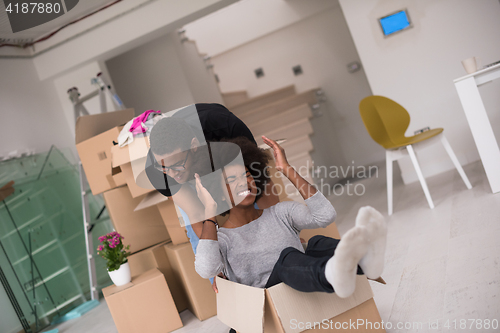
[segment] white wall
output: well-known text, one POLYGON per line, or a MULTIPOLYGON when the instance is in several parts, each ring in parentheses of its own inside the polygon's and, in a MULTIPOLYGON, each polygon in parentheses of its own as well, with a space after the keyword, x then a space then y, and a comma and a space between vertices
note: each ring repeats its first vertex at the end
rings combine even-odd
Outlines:
POLYGON ((247 90, 251 97, 277 89, 294 83, 299 92, 318 87, 324 89, 328 102, 323 108, 324 115, 311 121, 316 133, 311 137, 316 151, 312 155, 316 165, 335 166, 352 165, 352 160, 356 166, 372 164, 383 160, 385 155, 369 137, 360 118, 358 108, 359 100, 371 94, 363 69, 353 74, 348 73, 346 65, 359 59, 340 8, 335 6, 327 10, 279 30, 213 58, 214 68, 220 79, 220 85, 223 92, 242 90, 247 90), (303 75, 293 76, 292 67, 299 64, 303 67, 303 75), (263 67, 265 77, 255 78, 254 69, 263 67))
POLYGON ((159 110, 166 112, 195 102, 179 61, 173 39, 178 36, 174 33, 157 39, 114 58, 107 60, 106 65, 115 86, 116 91, 126 106, 134 108, 137 115, 149 109, 159 110))
POLYGON ((191 0, 187 1, 169 0, 154 1, 134 0, 128 0, 117 4, 105 10, 62 31, 59 36, 37 45, 37 49, 45 51, 37 55, 34 60, 40 79, 44 80, 92 61, 105 60, 129 50, 155 38, 159 37, 196 19, 235 2, 237 0, 191 0), (67 41, 59 45, 57 43, 63 40, 63 35, 67 41))
MULTIPOLYGON (((69 98, 67 90, 73 87, 77 87, 81 98, 96 90, 96 86, 91 84, 91 79, 96 77, 99 72, 105 72, 105 67, 97 62, 93 62, 82 66, 52 80, 45 80, 46 84, 51 84, 55 87, 60 104, 62 106, 64 118, 73 138, 75 135, 75 117, 73 105, 69 98)), ((90 114, 95 114, 101 112, 99 97, 96 96, 85 102, 84 106, 90 114)), ((107 107, 108 111, 112 111, 115 109, 110 99, 107 97, 107 107)), ((109 75, 105 78, 110 81, 109 75)), ((113 85, 111 81, 107 83, 113 85)), ((72 142, 74 144, 74 138, 72 142)))
MULTIPOLYGON (((413 131, 427 126, 445 128, 444 132, 462 164, 466 164, 479 159, 465 116, 454 87, 453 80, 466 74, 461 64, 461 60, 473 56, 480 56, 484 65, 500 59, 500 44, 497 39, 500 28, 500 3, 496 0, 381 0, 377 1, 365 0, 339 0, 360 57, 363 63, 370 86, 375 95, 383 95, 396 101, 405 107, 411 115, 411 122, 406 135, 412 135, 413 131), (383 37, 377 19, 402 8, 407 8, 414 27, 408 30, 387 38, 383 37)), ((424 175, 429 176, 454 168, 441 147, 437 146, 421 152, 419 156, 424 175)), ((500 129, 500 96, 499 92, 500 85, 498 81, 480 88, 493 128, 500 129)), ((406 183, 418 180, 407 158, 400 163, 403 179, 406 183)))
POLYGON ((12 151, 33 148, 38 152, 48 151, 52 143, 59 148, 74 146, 74 138, 71 134, 53 85, 40 81, 32 61, 21 59, 1 59, 0 64, 0 116, 2 127, 0 145, 0 156, 12 151))
POLYGON ((242 0, 184 26, 187 36, 191 39, 197 41, 200 52, 215 56, 268 34, 335 6, 338 6, 338 0, 255 0, 242 0))
POLYGON ((207 69, 207 64, 210 62, 205 63, 202 56, 198 51, 196 43, 192 41, 181 43, 180 38, 174 33, 173 43, 175 47, 180 64, 195 103, 215 103, 224 104, 222 98, 221 94, 212 69, 207 69))
MULTIPOLYGON (((53 144, 59 148, 64 148, 74 146, 74 138, 71 134, 65 118, 53 85, 39 81, 36 70, 31 60, 17 59, 1 59, 0 64, 0 121, 2 125, 0 145, 0 156, 6 155, 10 152, 17 150, 34 149, 36 153, 47 152, 53 144)), ((0 332, 5 333, 17 332, 22 329, 14 310, 3 289, 0 285, 0 332)))

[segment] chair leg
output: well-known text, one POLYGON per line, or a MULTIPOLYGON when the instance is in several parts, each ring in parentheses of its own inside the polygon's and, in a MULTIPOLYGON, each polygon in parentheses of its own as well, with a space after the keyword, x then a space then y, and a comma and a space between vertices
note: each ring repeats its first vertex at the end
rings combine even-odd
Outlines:
POLYGON ((434 205, 424 177, 419 166, 413 147, 411 145, 407 145, 409 146, 406 146, 414 167, 416 171, 420 182, 429 205, 432 210, 434 206, 434 205))
POLYGON ((472 188, 471 184, 463 169, 450 145, 448 141, 444 135, 441 135, 441 141, 444 147, 452 161, 454 165, 459 173, 467 188, 470 189, 472 188))
POLYGON ((391 153, 390 151, 386 150, 386 167, 387 183, 387 187, 388 209, 388 216, 392 215, 393 211, 393 162, 392 158, 391 153))

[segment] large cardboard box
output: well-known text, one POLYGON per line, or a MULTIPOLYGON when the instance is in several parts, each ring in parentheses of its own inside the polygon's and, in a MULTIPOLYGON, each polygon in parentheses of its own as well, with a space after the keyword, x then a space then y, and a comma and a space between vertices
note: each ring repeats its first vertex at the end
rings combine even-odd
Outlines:
POLYGON ((149 207, 156 206, 166 227, 172 242, 175 245, 189 242, 189 238, 187 236, 187 232, 185 227, 181 225, 182 217, 179 216, 180 214, 176 208, 174 202, 156 191, 146 194, 144 198, 134 211, 137 211, 149 207))
POLYGON ((187 235, 187 231, 185 227, 177 226, 166 226, 167 230, 168 231, 171 238, 172 244, 177 245, 190 242, 189 241, 189 239, 187 235))
POLYGON ((162 242, 170 240, 170 237, 157 208, 153 206, 136 211, 134 211, 143 198, 142 197, 134 198, 133 199, 126 185, 103 193, 108 211, 114 226, 115 230, 125 237, 123 241, 124 245, 130 245, 130 252, 134 253, 162 242))
MULTIPOLYGON (((147 193, 139 204, 134 210, 135 211, 154 206, 156 207, 161 204, 162 204, 167 201, 169 201, 168 197, 167 197, 156 191, 152 191, 152 192, 147 193)), ((173 201, 169 200, 171 201, 168 203, 173 205, 173 201)))
POLYGON ((150 183, 144 170, 146 162, 146 158, 149 147, 149 138, 147 137, 138 136, 129 144, 123 147, 119 147, 118 145, 112 147, 111 150, 112 168, 117 175, 120 173, 125 180, 133 198, 137 197, 156 190, 154 188, 150 183))
POLYGON ((153 269, 133 278, 131 282, 123 286, 118 287, 113 285, 102 290, 115 324, 119 333, 135 333, 139 332, 158 333, 164 333, 173 331, 183 326, 175 304, 164 276, 160 271, 153 269))
POLYGON ((116 141, 120 131, 117 126, 124 124, 134 117, 134 109, 125 110, 84 116, 78 118, 75 126, 75 141, 77 150, 90 187, 94 195, 98 194, 121 185, 124 179, 117 178, 113 178, 111 168, 111 148, 113 145, 113 141, 116 141))
POLYGON ((172 200, 168 200, 170 201, 165 201, 157 204, 157 208, 159 211, 166 226, 170 226, 177 227, 181 226, 181 223, 179 217, 180 213, 178 213, 175 207, 174 201, 172 200))
POLYGON ((132 277, 138 276, 149 270, 156 268, 164 275, 173 298, 178 312, 180 312, 187 309, 187 296, 178 277, 174 272, 169 261, 164 247, 166 243, 162 243, 133 254, 127 258, 131 271, 132 277))
POLYGON ((216 295, 212 288, 210 281, 199 276, 195 270, 194 264, 195 256, 193 252, 191 244, 187 243, 176 245, 169 243, 165 247, 169 260, 175 273, 179 276, 188 297, 188 307, 193 314, 200 320, 204 320, 217 314, 216 299, 216 295))
MULTIPOLYGON (((216 277, 218 290, 217 299, 217 315, 219 320, 241 333, 280 332, 289 333, 308 332, 308 329, 315 328, 319 331, 330 331, 339 330, 338 321, 341 329, 343 322, 356 321, 361 318, 365 322, 377 323, 380 329, 381 318, 373 301, 373 293, 365 276, 357 276, 356 289, 355 293, 348 298, 339 298, 335 293, 331 294, 319 292, 307 293, 300 292, 282 283, 267 289, 257 288, 243 285, 216 277)), ((373 330, 367 329, 363 326, 359 332, 382 332, 374 328, 373 330)))
MULTIPOLYGON (((373 326, 366 326, 360 325, 356 332, 386 332, 381 326, 381 318, 374 302, 371 288, 365 276, 359 275, 356 278, 356 289, 353 295, 348 298, 339 298, 335 293, 331 294, 319 292, 307 293, 297 291, 282 283, 267 289, 251 287, 226 280, 217 277, 216 281, 218 289, 217 300, 217 315, 219 320, 241 333, 288 333, 336 331, 340 330, 347 331, 352 327, 349 323, 365 323, 370 322, 373 326)), ((336 225, 333 223, 326 228, 303 230, 300 236, 307 241, 313 236, 319 234, 335 238, 340 238, 336 225)))

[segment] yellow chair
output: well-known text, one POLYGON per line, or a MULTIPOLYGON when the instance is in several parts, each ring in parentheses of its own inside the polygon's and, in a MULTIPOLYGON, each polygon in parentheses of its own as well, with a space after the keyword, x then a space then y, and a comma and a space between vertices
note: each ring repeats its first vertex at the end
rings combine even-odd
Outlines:
POLYGON ((360 103, 359 107, 361 116, 365 126, 372 139, 386 149, 387 181, 388 203, 388 214, 392 216, 393 210, 393 175, 393 161, 409 155, 417 174, 430 208, 435 208, 425 180, 420 169, 415 153, 414 148, 420 148, 441 141, 444 147, 463 180, 468 189, 472 187, 467 177, 453 151, 443 133, 443 128, 433 129, 407 138, 405 134, 410 122, 410 117, 408 112, 400 105, 391 99, 381 96, 370 96, 363 99, 360 103))

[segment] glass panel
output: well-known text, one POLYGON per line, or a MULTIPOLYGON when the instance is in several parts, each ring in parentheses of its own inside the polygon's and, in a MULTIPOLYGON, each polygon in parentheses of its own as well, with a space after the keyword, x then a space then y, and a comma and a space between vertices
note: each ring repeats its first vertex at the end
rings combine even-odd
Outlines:
MULTIPOLYGON (((0 187, 14 179, 15 191, 0 204, 0 265, 4 271, 7 280, 24 315, 34 331, 39 331, 48 325, 53 318, 63 314, 90 299, 90 289, 82 211, 82 206, 78 167, 70 149, 61 151, 53 146, 49 152, 8 161, 0 162, 0 187)), ((94 226, 92 232, 95 248, 98 243, 97 237, 113 230, 109 215, 105 209, 101 214, 104 204, 103 196, 94 196, 88 191, 89 208, 94 226)), ((94 253, 98 287, 102 288, 111 284, 104 260, 94 253)))

